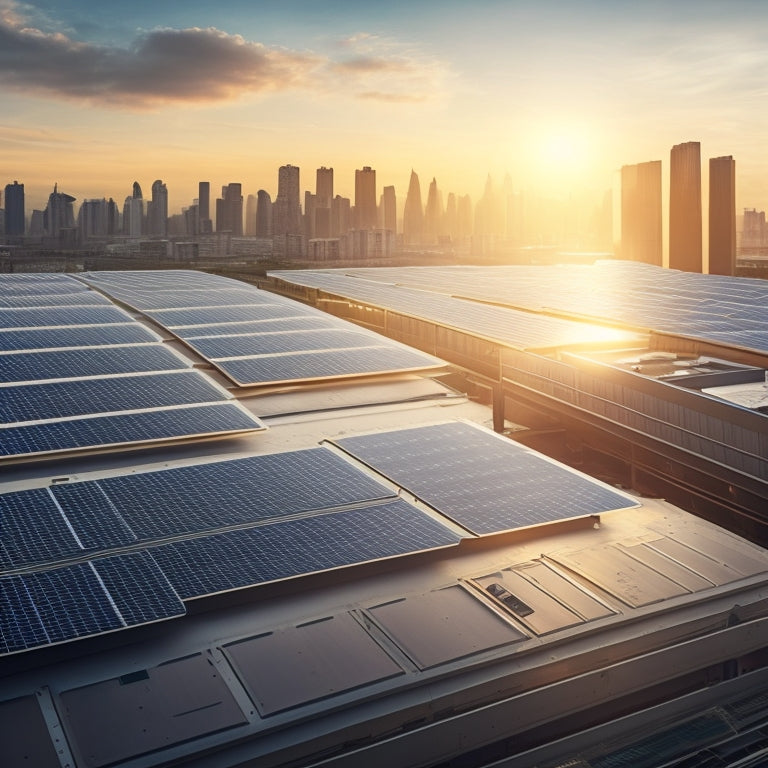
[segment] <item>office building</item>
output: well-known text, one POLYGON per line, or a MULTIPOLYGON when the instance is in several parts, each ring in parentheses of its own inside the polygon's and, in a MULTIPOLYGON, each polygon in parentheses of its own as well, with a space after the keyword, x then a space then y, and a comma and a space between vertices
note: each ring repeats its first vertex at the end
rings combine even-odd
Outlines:
POLYGON ((152 237, 166 237, 168 229, 168 196, 167 185, 158 179, 153 182, 152 187, 152 197, 147 206, 147 234, 152 237))
POLYGON ((662 227, 662 198, 661 161, 650 161, 637 164, 623 166, 621 170, 621 243, 620 254, 622 259, 662 266, 663 261, 662 227))
POLYGON ((125 199, 123 210, 123 233, 129 237, 134 238, 141 237, 144 231, 144 205, 141 187, 136 180, 133 184, 132 194, 125 199))
POLYGON ((669 268, 690 272, 702 272, 702 218, 700 142, 688 142, 673 146, 670 157, 669 252, 669 268))
POLYGON ((405 202, 403 218, 403 240, 405 245, 416 245, 421 243, 423 235, 424 219, 424 215, 418 175, 412 169, 410 177, 408 189, 405 202))
POLYGON ((426 244, 435 244, 442 233, 442 220, 443 216, 441 195, 438 189, 436 180, 434 177, 429 186, 428 194, 424 212, 424 239, 426 244))
POLYGON ((14 180, 13 184, 7 184, 5 187, 4 200, 4 231, 6 239, 19 238, 24 237, 25 231, 25 199, 24 184, 14 180))
POLYGON ((56 183, 53 191, 49 196, 47 205, 44 214, 44 227, 46 235, 55 239, 59 239, 64 235, 63 230, 75 230, 75 220, 73 204, 76 198, 65 193, 59 192, 56 183))
POLYGON ((395 187, 391 185, 383 187, 380 206, 381 212, 381 227, 386 230, 390 231, 393 235, 397 235, 397 205, 395 187))
POLYGON ((257 192, 256 221, 256 236, 264 238, 272 236, 272 203, 270 195, 262 189, 257 192))
POLYGON ((732 155, 709 159, 709 215, 708 219, 709 235, 709 274, 734 275, 736 266, 736 213, 735 190, 735 162, 732 155))
POLYGON ((199 187, 198 198, 198 221, 197 232, 201 234, 212 233, 212 223, 210 215, 210 182, 204 181, 200 181, 198 187, 199 187))
POLYGON ((257 197, 253 194, 249 194, 246 199, 245 218, 245 229, 244 234, 248 237, 252 237, 256 236, 257 197))
POLYGON ((231 183, 222 187, 222 196, 216 202, 216 232, 230 232, 233 237, 243 237, 243 197, 240 183, 231 183))
POLYGON ((306 214, 311 221, 311 237, 320 238, 332 238, 332 204, 334 196, 333 173, 333 168, 320 167, 316 172, 316 189, 312 213, 306 210, 306 214))
POLYGON ((360 230, 375 229, 377 225, 376 171, 367 166, 362 169, 355 171, 355 199, 354 203, 355 213, 355 228, 360 230))
POLYGON ((303 235, 302 216, 300 193, 300 169, 292 164, 279 167, 278 178, 278 192, 272 207, 272 228, 273 236, 294 235, 303 235))

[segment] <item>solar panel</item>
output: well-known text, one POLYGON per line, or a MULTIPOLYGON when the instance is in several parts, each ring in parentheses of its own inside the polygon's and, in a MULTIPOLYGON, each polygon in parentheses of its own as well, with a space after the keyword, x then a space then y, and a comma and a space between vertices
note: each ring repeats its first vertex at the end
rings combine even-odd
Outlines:
POLYGON ((321 316, 282 317, 268 318, 253 322, 224 324, 200 328, 188 329, 178 334, 188 342, 196 339, 230 335, 237 336, 281 331, 285 332, 329 328, 338 322, 329 315, 321 316))
POLYGON ((51 379, 109 375, 113 374, 179 370, 190 367, 191 363, 178 356, 169 349, 158 344, 120 347, 103 347, 0 354, 0 382, 31 382, 51 379))
POLYGON ((152 539, 237 525, 277 517, 339 507, 394 496, 391 491, 332 452, 321 447, 298 451, 256 456, 240 459, 103 479, 95 482, 118 512, 140 539, 152 539), (145 499, 153 499, 150 506, 145 499))
POLYGON ((147 551, 0 578, 0 652, 9 653, 100 634, 127 627, 182 615, 186 609, 147 551))
POLYGON ((65 326, 123 324, 127 322, 134 322, 126 312, 114 306, 73 306, 69 307, 0 309, 0 328, 36 328, 65 326))
POLYGON ((146 550, 132 553, 94 560, 93 567, 109 595, 124 626, 132 626, 183 615, 185 608, 179 597, 151 555, 146 550))
POLYGON ((270 299, 273 295, 245 285, 233 282, 231 289, 167 290, 159 290, 147 291, 138 290, 116 291, 127 299, 126 303, 139 310, 186 308, 199 306, 220 307, 250 303, 271 303, 270 299))
POLYGON ((100 447, 161 442, 189 438, 261 430, 265 428, 261 422, 237 404, 223 402, 217 404, 103 416, 95 416, 72 420, 7 427, 0 427, 0 457, 12 457, 100 447))
POLYGON ((332 377, 346 377, 412 370, 422 370, 443 366, 442 361, 406 347, 382 345, 349 349, 337 349, 330 353, 325 351, 305 352, 281 355, 267 355, 249 358, 236 358, 224 361, 216 361, 215 365, 234 381, 240 385, 271 383, 287 381, 308 380, 332 377))
POLYGON ((456 544, 461 538, 429 516, 400 499, 392 502, 328 514, 323 514, 172 543, 153 548, 151 552, 183 600, 297 576, 456 544))
POLYGON ((90 290, 84 290, 75 293, 57 294, 47 294, 27 293, 19 295, 8 295, 0 296, 0 308, 49 307, 96 305, 110 305, 109 300, 100 294, 90 290))
POLYGON ((205 326, 218 323, 247 322, 259 320, 267 317, 294 316, 298 313, 289 305, 283 305, 275 301, 273 304, 248 305, 207 308, 193 308, 173 310, 152 310, 145 313, 155 321, 170 329, 192 326, 205 326))
POLYGON ((51 562, 82 553, 82 549, 46 488, 38 488, 0 495, 0 570, 12 570, 38 562, 51 562))
POLYGON ((130 324, 99 326, 78 326, 55 328, 40 328, 20 330, 0 330, 0 351, 19 351, 41 349, 56 349, 74 347, 90 347, 126 344, 143 344, 160 341, 160 337, 149 329, 135 322, 130 324))
POLYGON ((638 505, 634 499, 511 441, 469 424, 454 422, 439 425, 345 438, 333 441, 337 445, 462 526, 479 535, 515 529, 638 505))
POLYGON ((161 374, 114 376, 101 379, 57 381, 6 386, 1 389, 0 410, 0 423, 9 424, 79 415, 166 407, 176 405, 220 401, 225 399, 225 393, 195 370, 161 374))
POLYGON ((51 486, 49 490, 64 514, 75 535, 85 549, 102 550, 128 545, 136 542, 137 537, 95 481, 62 484, 51 486))

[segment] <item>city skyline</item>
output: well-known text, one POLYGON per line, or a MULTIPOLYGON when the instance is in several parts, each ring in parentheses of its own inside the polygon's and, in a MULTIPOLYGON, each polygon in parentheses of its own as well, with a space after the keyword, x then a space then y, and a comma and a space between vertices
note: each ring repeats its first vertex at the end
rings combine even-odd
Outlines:
POLYGON ((377 170, 379 189, 392 184, 403 200, 412 167, 427 185, 434 176, 443 191, 480 199, 488 173, 500 184, 507 173, 516 188, 545 196, 573 194, 584 189, 602 195, 623 165, 666 158, 673 143, 700 141, 703 157, 732 155, 738 163, 737 207, 764 207, 768 192, 768 164, 761 147, 766 119, 762 83, 765 25, 756 2, 645 3, 634 6, 593 2, 480 2, 469 7, 456 2, 392 3, 375 8, 338 0, 319 7, 309 1, 260 6, 235 0, 223 8, 197 2, 154 4, 141 0, 124 7, 79 0, 64 7, 50 0, 28 3, 0 0, 0 88, 5 108, 0 124, 0 166, 4 183, 24 182, 29 207, 41 207, 55 183, 80 201, 105 195, 120 204, 134 179, 148 188, 156 178, 168 185, 170 212, 177 212, 196 198, 199 179, 210 179, 214 187, 235 182, 251 194, 263 188, 276 197, 276 167, 289 164, 311 171, 322 166, 335 167, 337 193, 354 199, 354 170, 369 166, 377 170))

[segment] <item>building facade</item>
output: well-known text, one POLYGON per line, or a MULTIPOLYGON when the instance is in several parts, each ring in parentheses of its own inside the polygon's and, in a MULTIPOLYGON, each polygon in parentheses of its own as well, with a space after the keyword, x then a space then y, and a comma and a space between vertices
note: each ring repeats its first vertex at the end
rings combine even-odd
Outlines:
POLYGON ((669 261, 669 268, 692 272, 702 273, 702 219, 700 142, 686 142, 672 147, 670 158, 669 261))

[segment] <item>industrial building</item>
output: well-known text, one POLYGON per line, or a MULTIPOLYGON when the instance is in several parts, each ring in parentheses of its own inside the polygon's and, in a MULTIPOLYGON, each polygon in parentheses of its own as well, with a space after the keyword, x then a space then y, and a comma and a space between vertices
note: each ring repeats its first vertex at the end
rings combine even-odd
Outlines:
MULTIPOLYGON (((630 484, 606 483, 531 448, 505 385, 514 357, 538 339, 535 356, 545 367, 559 362, 541 351, 567 347, 609 357, 589 364, 619 371, 609 355, 648 340, 637 324, 622 328, 524 310, 484 304, 423 287, 402 289, 367 275, 276 275, 281 285, 326 310, 228 279, 181 271, 0 276, 0 738, 4 766, 148 768, 152 766, 481 766, 558 767, 754 765, 768 747, 765 686, 768 675, 768 551, 756 542, 659 498, 641 497, 630 484), (482 364, 473 383, 495 394, 495 412, 453 384, 482 364), (411 347, 334 314, 416 340, 429 333, 441 355, 411 347), (447 314, 463 301, 455 321, 428 319, 434 298, 447 314), (487 332, 454 336, 477 312, 487 332), (411 313, 394 300, 399 292, 415 301, 411 313), (352 299, 355 286, 372 291, 352 299)), ((753 358, 738 362, 738 374, 758 368, 753 358)))

